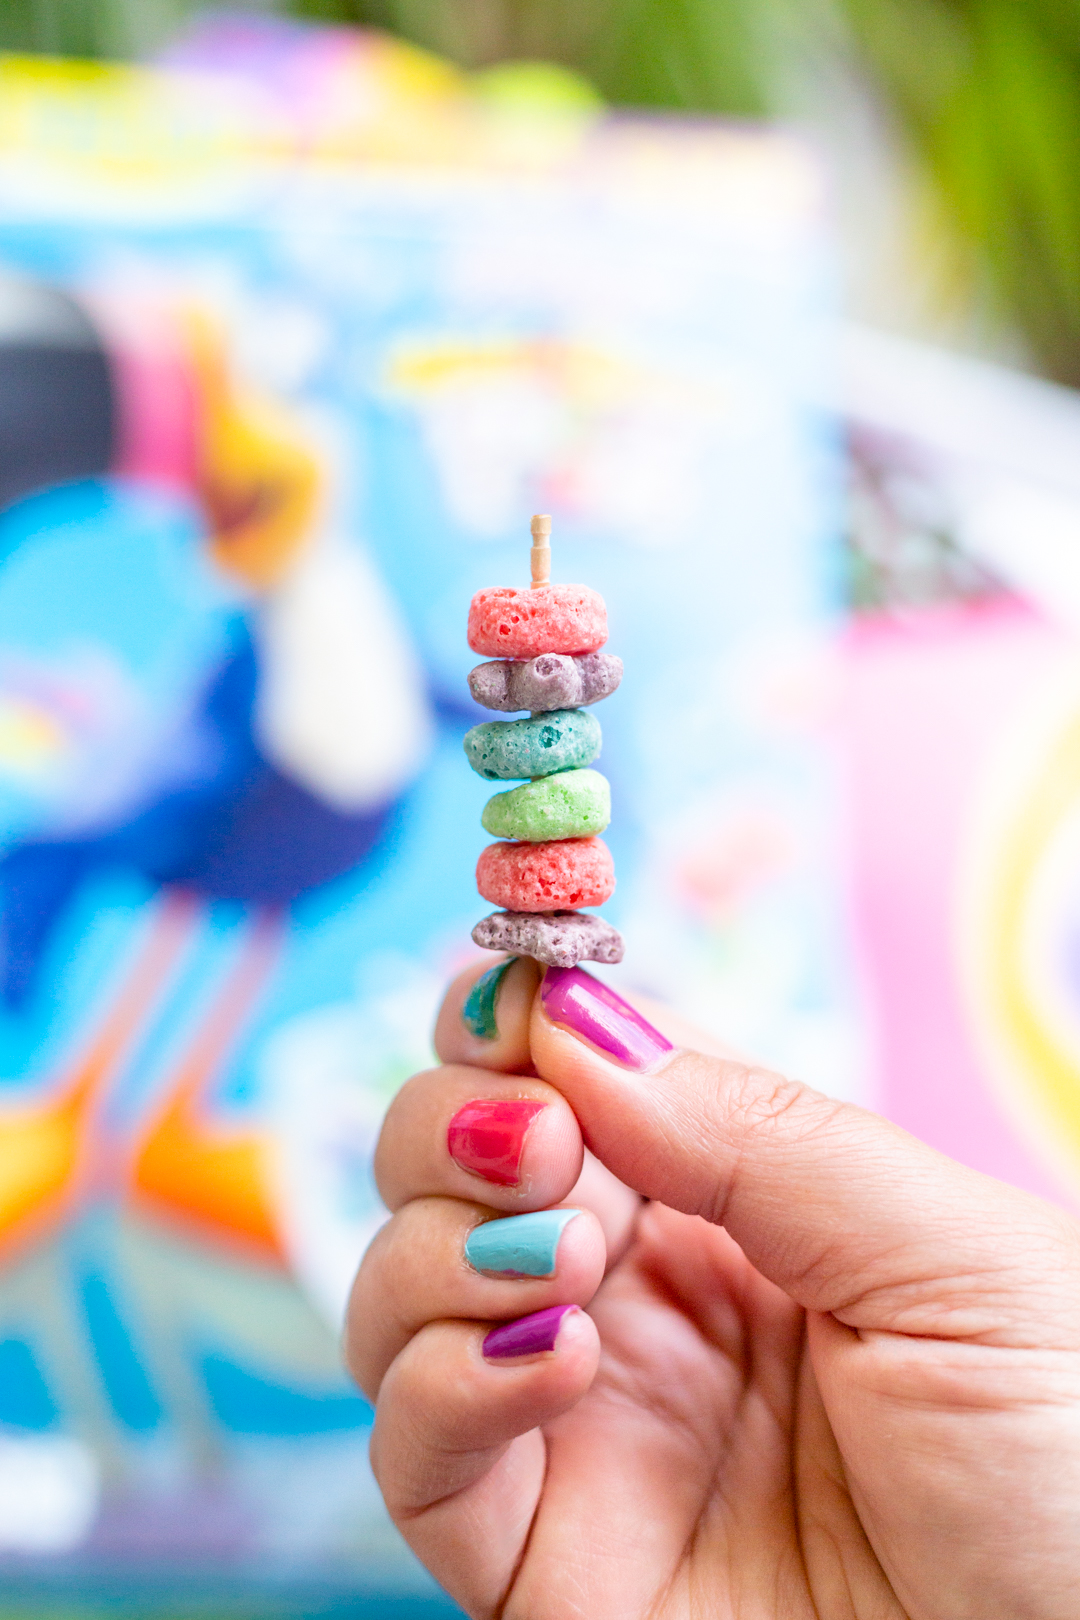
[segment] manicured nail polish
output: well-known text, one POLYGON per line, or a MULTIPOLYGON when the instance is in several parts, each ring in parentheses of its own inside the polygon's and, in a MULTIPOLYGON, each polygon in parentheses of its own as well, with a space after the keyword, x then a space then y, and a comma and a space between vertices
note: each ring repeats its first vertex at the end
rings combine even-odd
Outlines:
POLYGON ((563 1230, 581 1211, 575 1209, 558 1208, 488 1221, 472 1230, 465 1244, 465 1257, 476 1271, 508 1277, 550 1277, 555 1275, 557 1250, 563 1230))
POLYGON ((486 1359, 508 1359, 550 1352, 554 1349, 563 1320, 567 1314, 580 1308, 575 1305, 562 1305, 548 1308, 508 1323, 502 1324, 488 1333, 483 1342, 482 1352, 486 1359))
POLYGON ((549 1019, 588 1041, 619 1064, 641 1072, 650 1068, 663 1056, 674 1049, 673 1045, 632 1007, 611 989, 578 967, 567 969, 547 967, 543 981, 542 1005, 549 1019))
POLYGON ((467 1104, 454 1115, 448 1127, 448 1146, 451 1157, 464 1169, 498 1185, 513 1186, 518 1185, 521 1159, 528 1130, 546 1104, 526 1099, 477 1099, 467 1104))
POLYGON ((503 977, 517 957, 509 957, 483 974, 473 984, 463 1004, 462 1019, 468 1031, 476 1037, 487 1040, 496 1040, 498 1033, 495 1012, 496 1002, 503 977))

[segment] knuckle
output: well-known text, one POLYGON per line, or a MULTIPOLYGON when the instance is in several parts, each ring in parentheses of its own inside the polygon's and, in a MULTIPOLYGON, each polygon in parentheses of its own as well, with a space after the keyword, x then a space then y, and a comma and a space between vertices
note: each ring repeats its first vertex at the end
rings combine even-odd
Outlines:
POLYGON ((406 1198, 407 1188, 402 1175, 402 1167, 410 1162, 409 1149, 415 1139, 415 1123, 418 1113, 423 1113, 424 1097, 438 1071, 426 1070, 414 1075, 402 1085, 390 1103, 383 1120, 375 1146, 372 1164, 372 1174, 377 1189, 384 1202, 393 1210, 406 1198))
POLYGON ((712 1101, 726 1147, 727 1170, 716 1189, 713 1205, 706 1218, 722 1226, 755 1161, 799 1156, 814 1139, 836 1132, 845 1112, 845 1105, 779 1074, 749 1065, 729 1064, 716 1080, 716 1096, 712 1101))
POLYGON ((371 1397, 376 1360, 370 1324, 375 1314, 376 1306, 369 1289, 365 1286, 366 1280, 361 1272, 354 1282, 346 1311, 342 1334, 342 1353, 348 1370, 367 1395, 371 1397))
POLYGON ((385 1115, 382 1128, 383 1135, 391 1132, 410 1115, 418 1095, 430 1081, 434 1071, 425 1069, 414 1074, 401 1085, 390 1102, 385 1115))
POLYGON ((387 1357, 387 1347, 412 1330, 404 1320, 400 1295, 400 1267, 395 1262, 395 1251, 400 1248, 400 1226, 396 1218, 385 1223, 373 1237, 361 1261, 350 1291, 342 1332, 342 1352, 349 1371, 369 1399, 377 1395, 387 1357))
POLYGON ((762 1143, 801 1142, 831 1124, 841 1106, 804 1085, 769 1071, 740 1065, 732 1083, 730 1077, 726 1086, 725 1112, 734 1136, 762 1143))

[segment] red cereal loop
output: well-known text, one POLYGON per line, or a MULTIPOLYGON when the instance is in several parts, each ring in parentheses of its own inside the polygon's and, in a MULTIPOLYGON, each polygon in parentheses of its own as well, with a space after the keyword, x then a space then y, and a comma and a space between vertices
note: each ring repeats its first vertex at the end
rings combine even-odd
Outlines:
POLYGON ((571 654, 595 652, 607 641, 606 608, 602 596, 584 585, 560 584, 522 589, 490 588, 479 591, 471 601, 468 622, 468 642, 472 651, 492 658, 529 659, 545 653, 571 654))
POLYGON ((477 888, 484 899, 509 911, 528 912, 568 910, 605 903, 615 888, 614 864, 609 849, 599 837, 535 843, 506 842, 489 845, 480 855, 476 873, 477 888))

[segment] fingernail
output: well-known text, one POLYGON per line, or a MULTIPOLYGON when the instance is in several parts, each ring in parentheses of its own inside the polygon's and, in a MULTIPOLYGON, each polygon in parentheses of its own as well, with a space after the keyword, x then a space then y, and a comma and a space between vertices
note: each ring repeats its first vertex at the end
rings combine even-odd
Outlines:
POLYGON ((549 1019, 590 1043, 622 1065, 640 1072, 648 1070, 664 1055, 674 1050, 673 1045, 618 994, 578 967, 566 969, 547 967, 543 981, 542 1005, 549 1019))
POLYGON ((550 1277, 555 1275, 557 1250, 563 1230, 581 1211, 575 1209, 558 1208, 489 1221, 471 1230, 465 1245, 465 1257, 476 1271, 508 1277, 550 1277))
POLYGON ((453 1117, 448 1128, 448 1146, 451 1157, 465 1170, 498 1185, 513 1186, 518 1184, 521 1159, 527 1133, 534 1120, 546 1105, 540 1102, 524 1099, 477 1099, 465 1105, 453 1117))
POLYGON ((569 1313, 578 1310, 577 1305, 562 1305, 548 1308, 497 1327, 487 1334, 482 1344, 482 1352, 486 1359, 508 1359, 533 1355, 553 1351, 564 1319, 569 1313))
POLYGON ((468 1031, 476 1037, 487 1040, 496 1040, 498 1033, 495 1010, 498 993, 503 976, 517 958, 512 956, 487 971, 473 983, 462 1007, 462 1019, 468 1031))

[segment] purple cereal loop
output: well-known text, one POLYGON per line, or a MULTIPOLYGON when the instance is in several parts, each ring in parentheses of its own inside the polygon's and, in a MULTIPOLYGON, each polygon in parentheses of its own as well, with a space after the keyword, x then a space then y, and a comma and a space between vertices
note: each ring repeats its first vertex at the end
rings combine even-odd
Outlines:
POLYGON ((477 665, 467 677, 471 693, 476 702, 487 708, 504 712, 526 710, 535 713, 586 706, 599 701, 616 690, 622 678, 623 667, 621 658, 605 652, 572 655, 547 653, 528 660, 497 660, 477 665))

